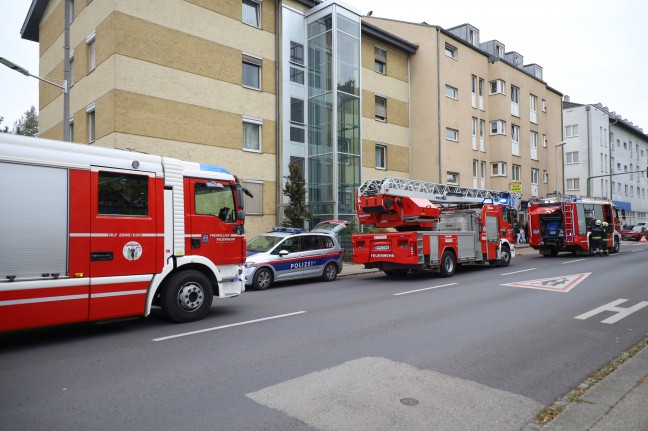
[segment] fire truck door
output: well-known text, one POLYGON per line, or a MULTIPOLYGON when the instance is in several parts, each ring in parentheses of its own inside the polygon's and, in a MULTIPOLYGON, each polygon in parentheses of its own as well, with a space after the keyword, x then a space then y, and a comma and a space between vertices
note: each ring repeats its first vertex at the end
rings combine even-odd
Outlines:
POLYGON ((498 215, 496 211, 489 211, 488 209, 484 209, 485 213, 486 247, 486 253, 488 261, 497 258, 497 249, 499 246, 500 239, 499 230, 499 219, 498 215))
POLYGON ((200 255, 207 257, 213 262, 219 264, 241 264, 245 259, 244 255, 245 251, 244 237, 236 233, 237 212, 234 197, 234 192, 228 184, 202 179, 186 179, 185 184, 185 204, 188 209, 186 221, 187 233, 190 234, 186 241, 187 254, 200 255))
MULTIPOLYGON (((154 174, 139 171, 133 172, 100 168, 93 168, 91 178, 91 229, 90 274, 93 279, 99 277, 128 276, 154 273, 156 259, 157 223, 155 184, 156 179, 154 174)), ((98 280, 93 280, 90 284, 95 284, 98 280)))

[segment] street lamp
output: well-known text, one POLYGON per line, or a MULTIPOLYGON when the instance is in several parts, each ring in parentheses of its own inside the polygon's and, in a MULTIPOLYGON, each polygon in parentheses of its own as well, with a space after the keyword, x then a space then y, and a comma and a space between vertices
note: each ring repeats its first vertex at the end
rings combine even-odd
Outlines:
MULTIPOLYGON (((558 158, 557 151, 558 147, 563 147, 567 142, 565 141, 561 141, 555 145, 556 151, 555 159, 556 183, 556 194, 560 193, 559 192, 558 185, 558 158)), ((564 178, 563 180, 563 194, 564 192, 564 178)), ((562 153, 561 154, 561 159, 565 158, 564 157, 562 153)), ((564 153, 564 148, 563 151, 564 153)))
POLYGON ((40 77, 31 73, 24 68, 3 57, 0 57, 0 63, 11 69, 29 77, 33 77, 39 80, 62 89, 64 97, 64 119, 63 123, 64 133, 64 141, 70 141, 69 118, 69 95, 67 80, 64 80, 62 85, 45 78, 40 77))

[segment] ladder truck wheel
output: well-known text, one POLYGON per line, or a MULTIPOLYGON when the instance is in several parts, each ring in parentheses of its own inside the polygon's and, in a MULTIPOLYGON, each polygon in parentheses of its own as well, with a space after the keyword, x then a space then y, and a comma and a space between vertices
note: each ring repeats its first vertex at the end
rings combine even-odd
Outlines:
POLYGON ((510 250, 508 246, 504 245, 502 248, 501 253, 501 259, 497 260, 497 263, 496 263, 498 267, 505 267, 509 266, 511 259, 511 254, 510 250))
POLYGON ((191 270, 187 271, 182 271, 172 275, 167 281, 163 288, 160 301, 164 315, 169 319, 175 322, 181 323, 193 321, 201 319, 208 313, 213 301, 213 289, 211 283, 207 277, 199 271, 191 270))
POLYGON ((337 265, 333 262, 329 262, 325 267, 322 275, 322 279, 325 281, 334 281, 337 277, 338 273, 338 269, 337 265))
POLYGON ((440 275, 443 277, 451 277, 454 273, 456 269, 456 263, 453 251, 445 250, 442 256, 440 263, 440 275))

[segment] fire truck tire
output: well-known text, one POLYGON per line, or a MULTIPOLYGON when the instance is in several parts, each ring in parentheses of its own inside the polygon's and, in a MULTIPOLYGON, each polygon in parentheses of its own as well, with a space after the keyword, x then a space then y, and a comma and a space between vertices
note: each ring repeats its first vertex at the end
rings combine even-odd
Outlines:
POLYGON ((325 267, 322 275, 322 279, 325 281, 333 281, 337 278, 338 272, 338 268, 336 264, 332 262, 329 262, 325 267))
POLYGON ((401 269, 393 269, 391 270, 384 270, 385 275, 390 278, 401 278, 406 276, 407 274, 407 270, 401 269))
POLYGON ((445 250, 442 256, 440 263, 440 273, 441 277, 451 277, 454 273, 456 269, 456 263, 454 253, 449 250, 445 250))
POLYGON ((253 287, 258 290, 263 290, 267 289, 272 286, 273 280, 273 275, 270 269, 266 268, 259 268, 255 273, 253 277, 253 287))
POLYGON ((511 259, 511 254, 510 250, 507 246, 503 246, 502 248, 501 255, 501 259, 497 260, 496 264, 497 264, 498 267, 505 267, 509 266, 511 259))
POLYGON ((166 282, 161 295, 161 304, 164 315, 169 319, 175 322, 181 323, 193 321, 201 319, 208 313, 213 301, 213 289, 210 281, 205 275, 198 271, 189 270, 176 273, 171 276, 166 282))
POLYGON ((620 248, 620 245, 619 240, 616 236, 614 239, 614 244, 612 250, 611 248, 611 253, 618 253, 620 248))

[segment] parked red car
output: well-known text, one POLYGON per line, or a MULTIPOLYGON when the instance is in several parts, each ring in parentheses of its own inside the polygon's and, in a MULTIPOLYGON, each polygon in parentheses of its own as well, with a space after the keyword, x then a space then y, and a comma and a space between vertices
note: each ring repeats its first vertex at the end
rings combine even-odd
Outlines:
POLYGON ((638 226, 630 226, 630 228, 622 230, 621 235, 623 240, 629 240, 640 241, 642 236, 644 237, 648 237, 648 230, 643 226, 636 225, 638 226))

